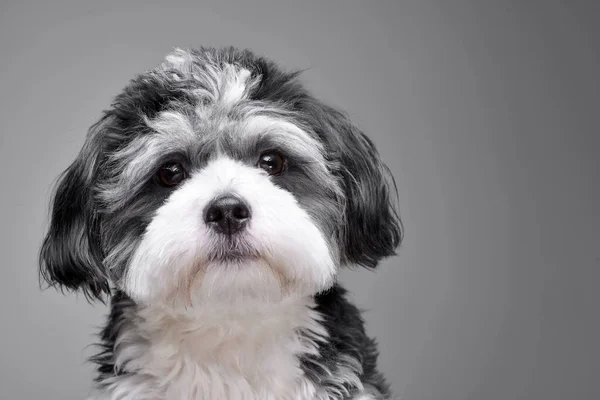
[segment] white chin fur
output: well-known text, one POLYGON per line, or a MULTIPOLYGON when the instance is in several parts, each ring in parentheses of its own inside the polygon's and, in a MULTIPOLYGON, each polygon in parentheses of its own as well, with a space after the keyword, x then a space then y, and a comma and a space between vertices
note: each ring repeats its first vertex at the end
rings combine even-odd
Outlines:
POLYGON ((330 286, 333 282, 336 266, 325 238, 306 212, 300 207, 292 194, 274 185, 265 171, 247 166, 227 158, 219 158, 184 182, 158 210, 148 227, 140 244, 133 255, 122 283, 123 288, 134 300, 146 303, 156 302, 189 305, 201 301, 235 302, 250 298, 261 298, 267 301, 276 301, 287 295, 301 296, 312 295, 330 286), (247 244, 260 256, 238 262, 211 262, 208 257, 219 239, 203 222, 203 209, 216 196, 227 193, 234 194, 244 199, 252 209, 252 217, 243 235, 247 244))

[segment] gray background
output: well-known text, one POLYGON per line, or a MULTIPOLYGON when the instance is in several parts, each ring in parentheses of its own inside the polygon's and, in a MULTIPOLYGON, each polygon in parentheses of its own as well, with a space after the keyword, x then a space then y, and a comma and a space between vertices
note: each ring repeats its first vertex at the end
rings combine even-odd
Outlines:
POLYGON ((35 256, 44 230, 51 184, 79 150, 87 128, 133 75, 155 65, 173 46, 237 45, 268 55, 289 68, 309 68, 302 79, 320 97, 344 109, 375 141, 397 179, 406 239, 398 257, 386 261, 376 274, 362 271, 343 273, 343 278, 366 313, 370 333, 378 337, 382 353, 380 365, 403 400, 600 399, 600 323, 599 318, 600 206, 600 2, 561 1, 315 1, 203 2, 39 1, 4 1, 0 7, 0 33, 1 231, 2 277, 0 281, 0 399, 83 399, 90 386, 92 367, 84 361, 93 351, 88 346, 107 309, 88 305, 83 298, 38 291, 35 256))

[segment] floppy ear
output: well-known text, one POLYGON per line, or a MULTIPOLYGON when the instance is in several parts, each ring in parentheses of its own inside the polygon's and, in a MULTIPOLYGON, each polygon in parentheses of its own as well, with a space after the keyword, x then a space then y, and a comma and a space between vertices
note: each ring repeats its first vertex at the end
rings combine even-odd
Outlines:
POLYGON ((395 255, 395 250, 402 240, 403 228, 395 203, 397 195, 395 183, 390 171, 382 161, 372 141, 350 122, 346 116, 331 107, 317 103, 316 114, 324 130, 320 133, 328 149, 328 154, 337 165, 337 173, 341 180, 346 198, 344 214, 344 226, 341 233, 346 263, 356 264, 369 268, 374 268, 382 258, 395 255))
POLYGON ((51 286, 57 286, 62 289, 73 290, 81 289, 88 299, 97 299, 102 301, 103 294, 110 291, 107 277, 102 266, 102 251, 99 242, 99 228, 92 190, 102 150, 101 141, 101 130, 106 121, 106 117, 90 128, 84 145, 76 159, 60 177, 55 191, 51 209, 50 225, 40 252, 40 277, 51 286))

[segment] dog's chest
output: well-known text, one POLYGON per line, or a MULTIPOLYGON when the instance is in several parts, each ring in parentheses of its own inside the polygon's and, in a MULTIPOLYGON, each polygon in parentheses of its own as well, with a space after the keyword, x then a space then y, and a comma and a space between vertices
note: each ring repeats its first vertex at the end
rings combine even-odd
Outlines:
POLYGON ((142 315, 143 319, 129 330, 124 332, 117 342, 116 362, 129 373, 115 377, 110 386, 110 398, 129 399, 167 399, 296 400, 326 398, 312 382, 306 378, 300 365, 299 356, 317 352, 314 332, 325 337, 326 333, 317 321, 318 317, 310 308, 304 306, 288 308, 284 314, 275 309, 264 313, 222 317, 217 313, 200 320, 181 320, 162 315, 142 315), (313 332, 306 336, 302 331, 313 332))

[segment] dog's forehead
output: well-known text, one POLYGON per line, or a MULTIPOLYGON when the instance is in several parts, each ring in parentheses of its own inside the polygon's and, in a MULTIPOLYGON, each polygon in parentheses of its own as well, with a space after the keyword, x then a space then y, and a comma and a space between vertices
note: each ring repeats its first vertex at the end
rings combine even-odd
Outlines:
MULTIPOLYGON (((272 146, 285 148, 294 153, 317 160, 322 160, 322 145, 307 130, 278 113, 266 112, 258 107, 254 110, 250 110, 242 116, 233 117, 227 114, 214 115, 214 111, 206 111, 213 114, 210 118, 202 114, 203 110, 199 114, 176 110, 161 111, 154 119, 145 118, 145 123, 153 132, 142 141, 152 142, 153 146, 143 146, 151 151, 152 147, 167 149, 185 149, 204 148, 205 152, 251 149, 256 147, 259 142, 269 142, 272 146)), ((251 109, 252 105, 245 108, 251 109)))
POLYGON ((257 72, 259 68, 247 63, 226 62, 177 49, 157 68, 148 72, 148 82, 185 94, 181 96, 174 96, 163 104, 160 111, 140 115, 142 124, 150 128, 150 132, 134 138, 129 145, 114 156, 136 156, 144 153, 146 158, 161 151, 181 151, 201 147, 208 151, 217 149, 230 150, 234 147, 249 148, 258 141, 268 139, 313 159, 322 160, 322 145, 310 128, 299 122, 298 114, 285 108, 279 103, 252 97, 253 92, 261 82, 264 76, 257 72))

